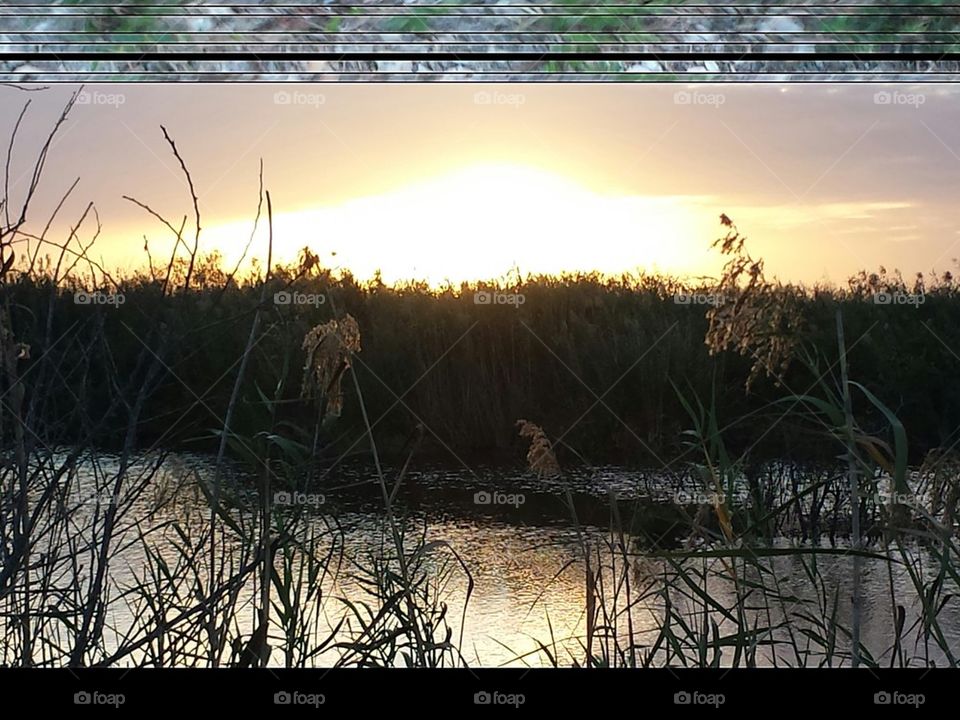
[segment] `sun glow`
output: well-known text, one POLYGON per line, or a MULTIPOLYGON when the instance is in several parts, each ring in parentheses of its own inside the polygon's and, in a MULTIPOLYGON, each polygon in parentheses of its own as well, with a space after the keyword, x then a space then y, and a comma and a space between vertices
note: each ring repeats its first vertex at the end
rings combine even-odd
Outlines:
MULTIPOLYGON (((683 271, 693 254, 703 255, 703 217, 695 217, 682 198, 600 194, 573 180, 535 168, 509 164, 481 164, 401 187, 388 193, 358 198, 335 206, 316 207, 274 216, 275 257, 290 260, 305 245, 318 254, 324 263, 349 270, 360 279, 369 279, 379 270, 386 283, 422 279, 435 286, 445 283, 500 278, 517 271, 525 275, 585 271, 619 274, 625 271, 683 271)), ((234 262, 250 235, 250 222, 213 227, 206 238, 234 262)), ((265 258, 266 228, 261 227, 252 251, 265 258)))

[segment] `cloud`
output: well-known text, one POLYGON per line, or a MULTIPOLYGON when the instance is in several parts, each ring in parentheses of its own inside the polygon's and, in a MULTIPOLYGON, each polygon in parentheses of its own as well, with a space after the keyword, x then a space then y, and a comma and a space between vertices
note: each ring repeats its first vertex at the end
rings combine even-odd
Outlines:
MULTIPOLYGON (((837 223, 878 219, 882 215, 897 211, 915 208, 915 203, 910 201, 867 201, 857 202, 802 203, 764 205, 752 204, 731 207, 728 214, 745 218, 749 217, 752 221, 776 226, 786 229, 794 229, 809 225, 822 224, 826 221, 837 223)), ((847 229, 847 232, 855 232, 855 229, 847 229)), ((860 228, 869 229, 861 225, 860 228)))

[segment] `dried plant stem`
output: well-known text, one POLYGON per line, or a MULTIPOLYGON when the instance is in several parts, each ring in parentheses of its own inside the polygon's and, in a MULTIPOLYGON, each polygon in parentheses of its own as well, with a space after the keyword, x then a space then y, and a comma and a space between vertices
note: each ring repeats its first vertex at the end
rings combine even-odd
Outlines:
POLYGON ((852 408, 842 314, 839 308, 836 313, 836 323, 839 352, 847 452, 847 468, 852 510, 851 525, 851 541, 854 552, 854 562, 851 635, 852 649, 852 667, 857 668, 860 662, 861 610, 862 603, 861 590, 862 557, 859 553, 862 548, 860 525, 860 502, 858 472, 855 450, 854 422, 852 408))
MULTIPOLYGON (((231 431, 231 424, 240 395, 252 351, 256 343, 262 317, 263 308, 266 301, 272 265, 273 231, 272 224, 272 209, 269 191, 265 191, 268 219, 268 249, 266 273, 261 288, 260 296, 232 390, 225 415, 215 464, 210 519, 210 536, 209 559, 210 563, 209 594, 213 598, 216 582, 216 575, 217 545, 216 540, 217 516, 220 510, 222 483, 222 469, 228 441, 231 431)), ((215 623, 216 615, 213 603, 209 609, 208 628, 210 644, 209 658, 212 666, 217 668, 227 626, 218 629, 215 623)), ((265 495, 270 475, 267 471, 263 491, 265 495)), ((267 556, 271 555, 264 544, 264 551, 267 556)), ((265 566, 271 559, 266 556, 264 560, 265 566)), ((268 506, 264 510, 264 518, 269 511, 268 506)))
POLYGON ((419 616, 413 596, 411 578, 401 533, 394 514, 391 496, 380 461, 369 418, 363 399, 361 390, 354 366, 351 362, 350 370, 366 430, 370 440, 371 450, 376 469, 378 481, 384 503, 387 522, 397 555, 403 585, 404 599, 407 606, 410 627, 415 639, 418 664, 423 668, 427 665, 425 646, 417 619, 419 616))

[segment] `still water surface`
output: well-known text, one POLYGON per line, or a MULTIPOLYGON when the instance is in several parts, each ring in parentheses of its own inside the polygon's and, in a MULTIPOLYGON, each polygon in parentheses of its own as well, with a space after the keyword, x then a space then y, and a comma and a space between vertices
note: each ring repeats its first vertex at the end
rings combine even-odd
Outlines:
MULTIPOLYGON (((589 537, 597 548, 610 536, 610 499, 615 496, 622 516, 632 508, 661 504, 676 491, 676 480, 611 466, 571 475, 563 481, 540 481, 516 468, 430 468, 408 473, 397 501, 409 526, 425 530, 427 542, 443 541, 430 552, 429 568, 448 567, 439 586, 440 599, 448 605, 447 621, 467 663, 478 666, 549 665, 548 652, 561 666, 584 661, 586 587, 583 563, 578 560, 579 538, 589 537), (462 622, 469 577, 453 560, 449 547, 456 551, 475 584, 462 622), (575 503, 581 536, 571 518, 567 498, 575 503)), ((371 601, 358 582, 355 562, 363 563, 389 541, 385 531, 380 490, 366 468, 346 468, 292 501, 306 504, 311 528, 338 527, 335 541, 342 560, 322 581, 321 615, 332 629, 346 612, 345 602, 371 601)), ((853 559, 848 556, 818 556, 821 586, 813 585, 798 557, 779 557, 766 560, 782 594, 794 599, 768 610, 749 610, 760 626, 775 625, 784 614, 795 615, 803 609, 817 616, 822 598, 837 599, 837 620, 849 627, 853 559)), ((863 640, 874 655, 887 657, 893 644, 890 578, 884 563, 867 559, 864 563, 863 640)), ((658 578, 668 567, 661 560, 639 557, 631 567, 634 642, 644 647, 654 644, 663 614, 662 597, 656 594, 658 578), (637 601, 645 589, 651 596, 637 601)), ((143 574, 143 551, 132 545, 112 567, 112 577, 118 588, 143 574)), ((917 616, 916 594, 905 572, 897 570, 892 578, 894 598, 906 608, 908 629, 917 616)), ((196 469, 201 476, 210 472, 210 458, 183 454, 170 459, 163 468, 168 479, 196 469)), ((162 512, 187 525, 205 517, 202 498, 184 498, 162 512)), ((943 654, 936 647, 926 647, 915 629, 905 643, 904 652, 922 666, 925 655, 941 663, 943 654)), ((735 605, 735 588, 731 580, 715 575, 707 582, 708 593, 729 608, 735 605)), ((954 647, 960 644, 960 610, 949 602, 939 619, 954 647)), ((133 617, 122 601, 115 601, 110 614, 113 632, 122 633, 133 617)), ((171 533, 155 534, 152 545, 172 563, 177 558, 171 533)), ((612 632, 628 645, 625 613, 612 632)), ((318 665, 333 665, 338 651, 331 650, 315 659, 318 665)), ((703 607, 676 595, 673 601, 694 611, 703 607)), ((757 650, 762 664, 774 662, 768 648, 757 650)), ((779 650, 778 660, 797 663, 791 652, 779 650)), ((251 623, 255 589, 250 587, 247 605, 251 623)), ((607 590, 613 588, 613 575, 603 572, 607 590)), ((731 624, 717 615, 720 633, 731 624)), ((270 663, 282 664, 282 656, 275 650, 270 663)), ((752 596, 746 606, 765 605, 752 596)), ((617 604, 622 611, 626 602, 622 592, 617 604)), ((133 512, 149 514, 146 506, 133 512)))

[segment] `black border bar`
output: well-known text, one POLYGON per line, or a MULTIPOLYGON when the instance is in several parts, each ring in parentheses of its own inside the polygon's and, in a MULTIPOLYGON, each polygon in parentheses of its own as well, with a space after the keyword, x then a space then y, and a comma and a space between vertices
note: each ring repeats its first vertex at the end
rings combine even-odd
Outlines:
POLYGON ((564 711, 557 717, 570 717, 574 711, 592 710, 591 717, 608 712, 638 717, 657 712, 683 715, 694 710, 711 717, 716 710, 739 714, 818 711, 818 716, 833 717, 840 708, 910 718, 940 708, 956 710, 956 669, 730 669, 693 670, 660 668, 642 669, 364 669, 241 669, 198 670, 186 669, 0 669, 5 711, 25 700, 34 711, 83 711, 88 704, 103 718, 117 709, 128 713, 190 711, 214 709, 223 717, 232 712, 270 711, 269 717, 283 717, 289 710, 342 715, 350 711, 362 717, 384 710, 425 711, 427 717, 469 714, 470 718, 488 713, 564 711))

